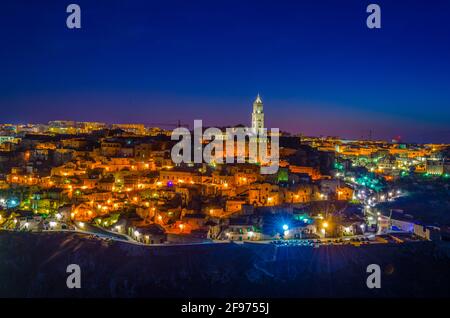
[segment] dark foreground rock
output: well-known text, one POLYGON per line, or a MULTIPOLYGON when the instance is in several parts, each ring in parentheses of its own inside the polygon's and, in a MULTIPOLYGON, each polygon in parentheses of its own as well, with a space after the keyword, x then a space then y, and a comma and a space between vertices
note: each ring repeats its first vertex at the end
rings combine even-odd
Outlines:
POLYGON ((185 246, 146 247, 117 242, 108 242, 73 233, 22 233, 0 232, 0 297, 303 297, 450 297, 450 261, 443 247, 430 242, 425 242, 396 245, 374 245, 361 247, 341 246, 322 247, 318 249, 300 247, 276 248, 272 245, 254 244, 212 244, 185 246), (375 263, 382 267, 382 289, 371 290, 366 287, 367 265, 375 263), (82 270, 81 289, 67 289, 66 284, 66 269, 68 264, 79 264, 82 270))

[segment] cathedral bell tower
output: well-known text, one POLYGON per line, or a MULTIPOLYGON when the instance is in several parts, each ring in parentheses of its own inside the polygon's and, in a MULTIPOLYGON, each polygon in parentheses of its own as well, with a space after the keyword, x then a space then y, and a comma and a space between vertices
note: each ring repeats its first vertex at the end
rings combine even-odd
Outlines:
POLYGON ((264 128, 264 121, 263 104, 259 94, 258 94, 253 104, 252 121, 252 128, 255 132, 259 129, 264 128))

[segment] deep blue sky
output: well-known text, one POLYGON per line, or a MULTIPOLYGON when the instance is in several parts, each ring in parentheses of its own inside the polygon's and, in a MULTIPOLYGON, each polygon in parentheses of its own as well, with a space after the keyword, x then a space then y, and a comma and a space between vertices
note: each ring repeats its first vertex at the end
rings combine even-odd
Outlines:
POLYGON ((450 0, 392 1, 334 0, 253 0, 178 0, 129 0, 49 1, 4 0, 0 5, 0 122, 44 122, 57 119, 90 120, 118 122, 172 123, 179 119, 192 125, 194 119, 203 119, 206 125, 230 125, 250 122, 251 103, 259 91, 264 101, 267 126, 312 135, 337 135, 353 138, 366 136, 371 128, 375 138, 390 138, 400 135, 407 141, 450 142, 450 0), (78 3, 82 10, 82 30, 68 30, 65 25, 65 7, 71 3, 78 3), (382 7, 382 30, 369 30, 366 26, 366 5, 377 2, 382 7))

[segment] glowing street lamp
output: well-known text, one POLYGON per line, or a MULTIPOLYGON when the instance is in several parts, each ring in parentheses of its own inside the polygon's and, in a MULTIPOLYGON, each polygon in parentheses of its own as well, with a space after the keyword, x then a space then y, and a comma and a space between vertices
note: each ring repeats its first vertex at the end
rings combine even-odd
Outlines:
POLYGON ((290 227, 286 224, 285 223, 282 227, 284 231, 287 231, 289 228, 290 227))

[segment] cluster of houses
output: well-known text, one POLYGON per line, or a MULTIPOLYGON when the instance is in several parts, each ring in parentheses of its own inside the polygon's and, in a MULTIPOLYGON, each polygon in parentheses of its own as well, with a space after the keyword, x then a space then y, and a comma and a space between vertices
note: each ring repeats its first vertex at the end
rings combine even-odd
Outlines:
POLYGON ((441 228, 434 226, 426 225, 421 222, 417 220, 411 215, 399 209, 394 209, 390 211, 389 215, 380 214, 377 219, 378 227, 378 234, 381 234, 391 232, 402 232, 411 233, 423 239, 436 241, 441 239, 441 228))
MULTIPOLYGON (((363 216, 356 213, 349 215, 328 213, 326 209, 310 211, 305 207, 321 203, 334 204, 354 200, 354 189, 339 178, 335 178, 335 155, 334 151, 318 150, 301 143, 297 137, 280 137, 280 167, 277 173, 272 175, 261 175, 259 165, 246 163, 174 165, 170 156, 173 141, 165 134, 152 135, 142 134, 142 126, 124 125, 108 129, 103 126, 85 124, 76 129, 88 129, 85 134, 39 133, 27 133, 16 140, 2 163, 0 174, 0 195, 17 197, 15 206, 9 206, 2 213, 0 224, 4 227, 22 230, 68 230, 77 228, 77 224, 90 223, 130 237, 137 241, 149 244, 168 242, 200 241, 209 239, 244 240, 261 240, 277 238, 295 238, 357 235, 368 229, 363 216), (279 221, 277 226, 268 226, 268 220, 278 215, 289 215, 285 221, 279 221)), ((55 130, 62 129, 57 122, 55 130)))

